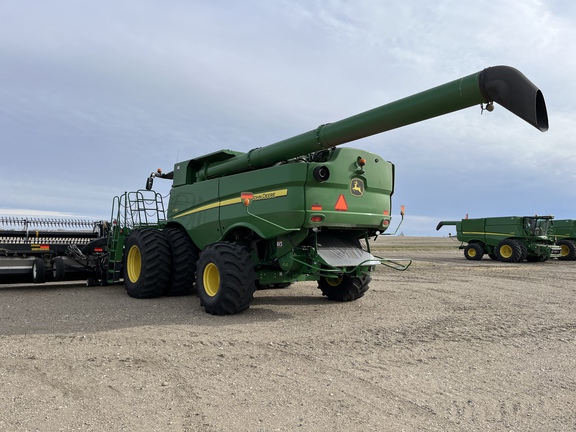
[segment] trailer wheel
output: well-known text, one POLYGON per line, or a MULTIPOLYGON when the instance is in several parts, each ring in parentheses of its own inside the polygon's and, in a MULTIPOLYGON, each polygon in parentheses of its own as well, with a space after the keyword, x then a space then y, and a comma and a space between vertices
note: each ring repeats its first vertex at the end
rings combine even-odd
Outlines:
POLYGON ((131 232, 127 239, 125 246, 124 279, 125 287, 129 296, 136 298, 149 298, 158 297, 162 295, 167 291, 168 287, 170 273, 170 252, 168 242, 161 231, 154 229, 138 229, 131 232))
POLYGON ((32 279, 33 283, 44 283, 46 279, 46 272, 44 260, 41 258, 35 258, 33 262, 32 269, 32 279))
POLYGON ((496 246, 495 253, 499 260, 503 262, 508 262, 515 263, 521 261, 523 258, 523 251, 520 244, 517 240, 511 239, 504 239, 496 246))
POLYGON ((52 270, 53 280, 56 281, 60 281, 65 279, 65 265, 64 261, 62 257, 56 257, 53 261, 52 266, 52 270))
POLYGON ((176 296, 187 295, 192 292, 194 283, 199 251, 192 241, 186 231, 176 228, 169 228, 164 230, 164 234, 169 244, 171 257, 170 280, 166 294, 170 296, 176 296))
POLYGON ((256 289, 256 279, 251 254, 248 249, 236 243, 218 242, 208 246, 201 252, 198 262, 196 280, 198 295, 206 312, 215 315, 225 315, 238 313, 248 308, 253 300, 253 295, 256 289))
POLYGON ((484 251, 482 245, 478 243, 470 243, 465 247, 464 251, 464 255, 466 259, 471 260, 481 260, 484 254, 484 251))
POLYGON ((561 246, 561 250, 560 255, 558 258, 560 260, 576 260, 576 243, 572 240, 563 239, 558 241, 556 245, 561 246))
POLYGON ((346 302, 356 300, 362 297, 368 291, 371 278, 371 276, 367 273, 359 277, 355 277, 343 275, 338 278, 329 278, 321 277, 318 283, 318 287, 322 292, 322 294, 331 300, 346 302))

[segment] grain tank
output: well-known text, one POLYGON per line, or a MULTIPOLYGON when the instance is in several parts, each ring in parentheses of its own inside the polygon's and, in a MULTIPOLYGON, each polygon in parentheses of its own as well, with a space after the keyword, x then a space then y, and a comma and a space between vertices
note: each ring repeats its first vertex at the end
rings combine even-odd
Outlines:
POLYGON ((381 156, 365 150, 338 146, 369 136, 476 105, 491 112, 497 102, 541 131, 548 130, 548 120, 543 94, 522 73, 512 67, 499 66, 489 68, 428 90, 333 123, 323 124, 309 131, 276 143, 245 152, 222 150, 176 163, 170 173, 154 172, 147 181, 147 189, 151 192, 155 177, 173 180, 167 210, 156 197, 150 200, 160 212, 157 221, 143 221, 128 214, 143 214, 141 207, 147 200, 138 192, 133 199, 119 198, 112 216, 122 223, 111 243, 109 279, 116 280, 122 272, 128 294, 138 298, 189 293, 195 281, 200 301, 206 312, 220 315, 237 313, 248 308, 257 289, 275 286, 286 286, 297 281, 317 281, 319 290, 329 299, 340 301, 356 300, 367 292, 372 269, 386 261, 370 252, 370 239, 384 233, 390 225, 394 184, 394 165, 381 156))

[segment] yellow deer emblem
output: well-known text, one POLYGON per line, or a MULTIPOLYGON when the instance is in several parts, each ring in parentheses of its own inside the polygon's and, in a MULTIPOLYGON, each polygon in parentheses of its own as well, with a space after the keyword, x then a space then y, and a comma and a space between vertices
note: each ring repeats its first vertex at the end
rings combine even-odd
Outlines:
POLYGON ((364 193, 364 185, 363 180, 356 178, 352 180, 350 184, 350 193, 355 196, 362 196, 364 193))

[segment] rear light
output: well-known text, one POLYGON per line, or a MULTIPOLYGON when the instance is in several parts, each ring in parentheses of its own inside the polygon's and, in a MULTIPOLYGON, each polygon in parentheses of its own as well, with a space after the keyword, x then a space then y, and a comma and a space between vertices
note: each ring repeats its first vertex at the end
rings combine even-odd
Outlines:
POLYGON ((381 224, 382 227, 388 227, 390 222, 389 220, 385 219, 384 219, 381 224))
POLYGON ((310 221, 313 223, 319 223, 323 221, 324 217, 319 215, 315 215, 310 218, 310 221))

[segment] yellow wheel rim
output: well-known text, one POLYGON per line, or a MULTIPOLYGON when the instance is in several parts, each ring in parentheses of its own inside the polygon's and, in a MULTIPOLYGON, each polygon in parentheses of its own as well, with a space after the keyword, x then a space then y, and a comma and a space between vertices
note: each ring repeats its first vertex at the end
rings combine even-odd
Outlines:
POLYGON ((561 247, 561 251, 560 255, 563 257, 569 255, 570 251, 570 250, 567 245, 562 245, 561 247))
POLYGON ((513 250, 511 246, 507 245, 503 245, 500 249, 500 255, 504 258, 509 258, 512 256, 513 252, 513 250))
POLYGON ((341 276, 337 278, 326 278, 326 281, 328 285, 335 287, 339 285, 342 281, 342 276, 341 276))
POLYGON ((468 255, 471 257, 476 257, 477 253, 476 255, 476 250, 474 248, 470 248, 469 250, 468 248, 468 255))
POLYGON ((142 262, 141 255, 140 251, 138 247, 134 245, 130 249, 128 253, 126 265, 127 265, 127 272, 129 280, 133 283, 135 283, 139 280, 141 272, 142 266, 142 262))
POLYGON ((205 268, 203 274, 203 283, 205 292, 211 297, 214 297, 218 293, 220 285, 220 278, 218 269, 216 265, 210 262, 205 268))

